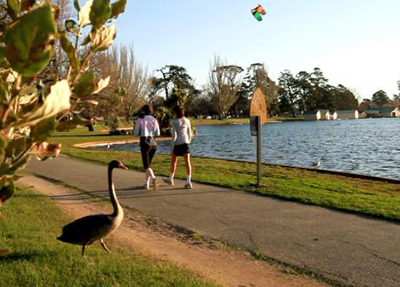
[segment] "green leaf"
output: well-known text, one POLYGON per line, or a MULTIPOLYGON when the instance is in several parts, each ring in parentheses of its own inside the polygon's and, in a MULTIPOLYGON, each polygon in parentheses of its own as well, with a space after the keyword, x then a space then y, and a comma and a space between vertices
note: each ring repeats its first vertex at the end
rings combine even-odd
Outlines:
POLYGON ((28 77, 33 76, 42 70, 46 67, 53 53, 53 49, 56 30, 56 26, 53 17, 51 7, 50 5, 46 4, 30 11, 24 15, 17 21, 10 26, 5 35, 6 49, 6 57, 13 69, 14 70, 28 77))
POLYGON ((70 109, 70 101, 71 91, 67 80, 61 80, 51 87, 50 94, 46 97, 45 101, 42 106, 41 106, 26 118, 21 119, 17 122, 17 126, 31 126, 36 124, 44 119, 51 118, 62 112, 66 111, 70 109))
POLYGON ((95 52, 103 51, 109 48, 112 44, 116 36, 116 29, 115 25, 111 25, 111 26, 102 27, 102 28, 95 33, 94 32, 95 37, 92 37, 92 32, 91 35, 92 39, 91 40, 92 45, 91 46, 91 50, 95 52))
POLYGON ((31 129, 31 137, 34 142, 43 142, 47 140, 47 138, 51 137, 52 134, 56 131, 57 123, 54 118, 50 118, 41 121, 31 129))
POLYGON ((7 141, 5 137, 0 133, 0 149, 5 149, 7 145, 7 141))
POLYGON ((18 16, 20 12, 21 6, 21 1, 17 0, 7 0, 7 6, 8 12, 12 19, 16 19, 18 16))
POLYGON ((99 28, 103 26, 110 17, 111 15, 111 9, 110 0, 94 0, 91 7, 90 14, 90 20, 92 24, 94 30, 99 28))
POLYGON ((127 0, 118 0, 113 3, 112 2, 111 9, 111 17, 113 18, 117 18, 119 14, 123 13, 125 11, 126 3, 127 5, 127 0))
POLYGON ((0 46, 0 63, 1 63, 5 60, 6 52, 6 47, 4 46, 0 46))
POLYGON ((78 0, 74 0, 74 6, 78 13, 80 11, 80 7, 79 2, 78 0))
POLYGON ((71 66, 76 72, 79 68, 80 63, 77 57, 76 56, 75 49, 72 44, 65 35, 61 35, 63 36, 60 36, 60 40, 62 48, 66 53, 70 62, 71 66))
POLYGON ((66 20, 65 23, 65 27, 67 31, 71 31, 76 28, 76 24, 77 25, 75 21, 73 20, 66 20))
POLYGON ((17 161, 19 162, 17 162, 11 166, 8 172, 8 174, 13 176, 19 171, 25 168, 30 158, 30 155, 27 155, 22 158, 17 161))
POLYGON ((8 103, 10 100, 10 93, 4 85, 4 83, 0 78, 0 103, 8 103))
POLYGON ((91 71, 87 71, 81 75, 77 84, 74 89, 75 94, 79 97, 82 98, 92 95, 93 93, 96 89, 97 85, 96 85, 94 73, 91 71))
POLYGON ((10 164, 6 162, 5 162, 1 164, 0 167, 0 176, 1 174, 0 178, 2 178, 2 177, 7 175, 9 173, 7 173, 10 167, 10 164))
MULTIPOLYGON (((26 149, 31 142, 32 142, 30 138, 25 137, 21 137, 21 138, 14 139, 9 142, 5 150, 5 156, 10 158, 14 158, 17 156, 26 149)), ((2 173, 0 170, 0 175, 2 175, 2 173)))

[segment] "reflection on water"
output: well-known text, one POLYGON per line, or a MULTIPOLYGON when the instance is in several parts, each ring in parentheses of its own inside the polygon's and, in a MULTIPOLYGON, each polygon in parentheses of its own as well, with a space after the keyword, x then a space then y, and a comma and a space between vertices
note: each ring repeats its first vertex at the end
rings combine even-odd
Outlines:
MULTIPOLYGON (((350 171, 356 173, 400 179, 399 167, 400 159, 400 128, 400 119, 390 118, 392 119, 368 119, 333 121, 288 122, 263 125, 263 138, 262 143, 263 154, 262 158, 264 162, 306 167, 310 167, 315 162, 320 161, 320 168, 342 171, 350 171)), ((191 150, 192 156, 198 156, 255 161, 255 145, 250 135, 249 125, 225 125, 223 126, 197 126, 198 136, 193 139, 191 150)), ((125 145, 111 145, 110 150, 132 150, 139 151, 139 144, 127 144, 125 145)), ((170 149, 170 142, 160 142, 158 152, 169 153, 170 149)))

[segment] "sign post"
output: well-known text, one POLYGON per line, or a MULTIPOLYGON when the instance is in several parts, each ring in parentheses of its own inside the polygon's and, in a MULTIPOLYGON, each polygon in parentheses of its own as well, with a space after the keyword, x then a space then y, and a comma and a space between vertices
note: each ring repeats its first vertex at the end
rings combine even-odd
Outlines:
POLYGON ((256 186, 261 188, 262 184, 262 140, 261 142, 262 136, 262 124, 266 121, 267 115, 267 109, 266 104, 265 97, 261 89, 257 88, 254 93, 252 97, 251 105, 250 110, 250 124, 251 136, 256 138, 256 152, 257 174, 257 182, 256 186))
POLYGON ((250 117, 250 121, 251 133, 252 137, 256 137, 256 154, 257 174, 257 182, 256 186, 261 188, 262 184, 262 176, 261 178, 262 170, 262 144, 261 146, 262 140, 261 142, 262 136, 262 130, 261 117, 259 116, 252 116, 250 117))

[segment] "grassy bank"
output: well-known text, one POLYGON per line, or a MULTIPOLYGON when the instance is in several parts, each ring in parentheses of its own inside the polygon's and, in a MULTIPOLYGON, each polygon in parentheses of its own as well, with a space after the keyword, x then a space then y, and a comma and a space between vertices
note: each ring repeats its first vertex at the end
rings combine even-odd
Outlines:
POLYGON ((62 226, 71 220, 62 217, 61 213, 46 196, 36 194, 29 190, 19 190, 16 194, 2 209, 3 218, 0 231, 0 248, 11 248, 13 252, 8 256, 0 258, 1 286, 143 286, 215 286, 193 273, 166 262, 143 257, 129 250, 121 249, 111 246, 113 250, 111 254, 106 253, 98 243, 87 248, 85 257, 80 256, 80 248, 76 245, 65 244, 55 239, 61 234, 62 226))
MULTIPOLYGON (((193 158, 193 180, 202 183, 206 183, 238 189, 270 196, 293 200, 299 202, 376 216, 391 219, 400 219, 400 185, 386 182, 365 179, 361 179, 294 168, 287 168, 264 164, 262 178, 264 187, 258 188, 253 187, 256 180, 256 166, 252 163, 202 158, 193 158)), ((60 133, 54 136, 53 140, 63 144, 63 153, 70 156, 101 163, 107 163, 113 159, 120 159, 132 169, 142 170, 140 153, 124 151, 108 152, 73 148, 73 144, 81 142, 129 139, 133 136, 120 136, 110 137, 97 131, 90 134, 81 128, 67 133, 60 133)), ((170 160, 168 155, 157 154, 154 159, 153 164, 154 171, 159 175, 168 175, 170 160)), ((176 175, 179 178, 185 178, 183 164, 178 166, 178 171, 176 175)))

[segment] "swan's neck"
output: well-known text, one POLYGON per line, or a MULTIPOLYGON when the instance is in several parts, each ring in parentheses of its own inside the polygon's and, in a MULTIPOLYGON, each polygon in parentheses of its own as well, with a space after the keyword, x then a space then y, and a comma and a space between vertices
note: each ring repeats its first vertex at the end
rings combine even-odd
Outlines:
POLYGON ((113 211, 112 216, 116 217, 124 215, 123 214, 123 212, 122 207, 121 207, 117 198, 115 189, 112 177, 112 173, 113 169, 109 167, 108 172, 108 179, 109 189, 110 199, 113 206, 113 211))

